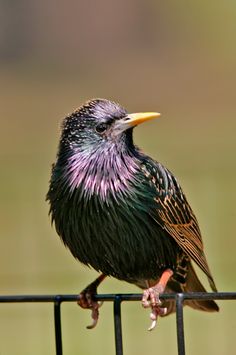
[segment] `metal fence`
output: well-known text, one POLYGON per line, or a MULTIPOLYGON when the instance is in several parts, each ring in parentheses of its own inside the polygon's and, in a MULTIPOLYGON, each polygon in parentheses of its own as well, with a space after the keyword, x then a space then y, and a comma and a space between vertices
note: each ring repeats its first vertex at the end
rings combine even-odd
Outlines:
MULTIPOLYGON (((38 302, 43 303, 48 302, 54 304, 54 321, 55 333, 56 355, 63 355, 62 338, 61 315, 61 304, 65 302, 74 302, 78 301, 79 297, 78 295, 14 295, 12 296, 0 296, 0 303, 27 303, 38 302)), ((236 292, 199 293, 193 293, 164 294, 159 297, 163 300, 175 300, 176 306, 176 321, 177 341, 178 355, 185 355, 184 319, 183 310, 184 300, 236 300, 236 292)), ((140 301, 143 295, 139 294, 100 294, 95 297, 97 300, 106 302, 107 301, 113 302, 114 331, 115 335, 115 343, 116 355, 123 355, 122 329, 121 314, 121 303, 125 301, 140 301)))

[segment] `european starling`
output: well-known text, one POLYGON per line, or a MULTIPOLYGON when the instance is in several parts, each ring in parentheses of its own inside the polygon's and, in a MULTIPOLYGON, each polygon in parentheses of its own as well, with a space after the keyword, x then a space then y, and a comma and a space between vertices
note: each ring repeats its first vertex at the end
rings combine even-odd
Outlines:
MULTIPOLYGON (((116 103, 103 99, 95 99, 86 103, 64 119, 56 162, 53 166, 47 199, 50 204, 50 213, 57 232, 74 257, 84 264, 96 270, 102 274, 81 293, 79 304, 84 308, 92 309, 93 324, 87 328, 94 328, 98 319, 98 304, 93 297, 98 286, 107 275, 135 284, 144 290, 141 304, 145 307, 150 307, 152 324, 150 330, 155 327, 158 315, 165 316, 175 311, 175 303, 171 301, 160 302, 159 293, 194 292, 206 292, 195 272, 192 264, 193 260, 206 275, 212 290, 216 292, 216 287, 205 257, 202 239, 197 220, 179 184, 173 174, 161 164, 143 153, 133 142, 133 128, 143 122, 161 116, 156 112, 128 114, 126 110, 116 103)), ((209 300, 202 301, 193 300, 184 302, 193 308, 205 311, 219 311, 218 305, 213 301, 209 300)))

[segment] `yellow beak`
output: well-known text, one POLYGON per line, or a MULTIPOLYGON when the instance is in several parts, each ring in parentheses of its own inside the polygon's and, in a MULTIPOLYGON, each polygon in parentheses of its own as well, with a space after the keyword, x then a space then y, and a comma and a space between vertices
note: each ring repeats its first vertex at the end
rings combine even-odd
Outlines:
POLYGON ((144 113, 138 113, 128 114, 126 118, 126 123, 130 125, 132 127, 144 122, 150 120, 160 117, 161 114, 156 112, 148 112, 144 113))

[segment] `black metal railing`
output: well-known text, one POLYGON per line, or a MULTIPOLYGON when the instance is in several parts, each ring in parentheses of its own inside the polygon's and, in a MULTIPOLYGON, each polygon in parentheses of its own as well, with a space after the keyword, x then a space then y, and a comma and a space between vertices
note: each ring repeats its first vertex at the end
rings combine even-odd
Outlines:
MULTIPOLYGON (((17 295, 9 296, 0 296, 0 303, 25 303, 38 302, 43 303, 48 302, 54 304, 54 321, 55 333, 56 355, 63 355, 62 340, 61 315, 61 304, 65 302, 74 302, 78 301, 79 297, 78 295, 17 295)), ((193 293, 164 294, 159 297, 163 300, 174 300, 176 304, 176 321, 177 339, 178 355, 185 355, 184 319, 183 312, 184 300, 236 300, 236 292, 199 293, 193 293)), ((115 335, 115 341, 116 355, 123 355, 122 329, 121 314, 121 303, 125 301, 141 301, 142 295, 140 294, 100 294, 95 297, 96 300, 107 302, 106 301, 113 302, 114 329, 115 335)))

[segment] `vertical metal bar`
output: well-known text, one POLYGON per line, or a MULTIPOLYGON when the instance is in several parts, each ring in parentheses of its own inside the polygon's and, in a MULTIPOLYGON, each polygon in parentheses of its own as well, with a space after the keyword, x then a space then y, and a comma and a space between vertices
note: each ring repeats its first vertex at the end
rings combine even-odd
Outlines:
POLYGON ((122 302, 120 295, 116 295, 115 298, 113 305, 114 306, 113 310, 114 318, 114 325, 115 337, 115 341, 116 355, 123 355, 123 348, 122 335, 121 316, 121 300, 122 302))
POLYGON ((61 323, 61 300, 59 295, 58 297, 57 295, 56 300, 54 303, 54 321, 55 333, 56 351, 56 355, 61 355, 63 354, 62 349, 62 342, 61 323))
POLYGON ((178 355, 185 355, 185 348, 184 329, 183 308, 184 294, 177 294, 176 297, 176 316, 177 334, 177 339, 178 351, 178 355))

